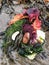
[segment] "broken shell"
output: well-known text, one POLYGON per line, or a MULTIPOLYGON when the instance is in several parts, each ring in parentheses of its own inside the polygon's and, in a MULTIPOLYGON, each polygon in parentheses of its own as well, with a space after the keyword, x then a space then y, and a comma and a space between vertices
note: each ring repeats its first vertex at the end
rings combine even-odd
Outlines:
POLYGON ((14 33, 13 32, 12 39, 14 41, 16 37, 20 32, 18 31, 14 33))
POLYGON ((43 31, 39 30, 37 30, 37 40, 41 42, 42 44, 44 42, 45 38, 45 33, 43 31))

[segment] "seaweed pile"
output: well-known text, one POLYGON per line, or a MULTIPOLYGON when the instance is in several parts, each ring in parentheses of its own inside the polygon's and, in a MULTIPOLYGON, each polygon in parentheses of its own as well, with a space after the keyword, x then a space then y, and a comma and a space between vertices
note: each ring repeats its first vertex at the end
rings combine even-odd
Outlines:
POLYGON ((42 30, 41 28, 42 24, 41 20, 39 18, 39 13, 40 13, 38 9, 36 8, 30 8, 26 10, 22 13, 21 14, 17 14, 8 24, 8 27, 5 31, 4 41, 3 46, 3 50, 7 55, 12 56, 8 54, 12 53, 10 52, 16 50, 17 53, 18 51, 18 54, 23 55, 21 56, 27 57, 32 60, 33 59, 34 59, 37 54, 41 53, 41 52, 43 49, 43 47, 42 47, 45 42, 45 34, 42 30))
MULTIPOLYGON (((25 51, 29 51, 29 54, 32 53, 32 51, 30 52, 29 49, 32 48, 33 45, 28 43, 27 45, 26 43, 22 43, 22 45, 18 45, 16 44, 18 42, 20 44, 20 42, 22 42, 23 35, 25 37, 26 35, 25 33, 22 32, 25 31, 26 32, 26 30, 24 30, 26 28, 26 25, 24 25, 24 27, 21 27, 23 24, 33 24, 31 22, 29 22, 31 19, 30 18, 28 19, 28 14, 24 14, 24 11, 23 14, 19 14, 14 17, 15 18, 10 21, 8 28, 5 30, 5 32, 2 33, 1 31, 0 36, 2 35, 2 36, 5 36, 3 37, 4 39, 3 40, 4 40, 3 47, 2 48, 3 48, 3 50, 6 54, 10 58, 17 64, 17 60, 18 60, 18 65, 20 60, 20 64, 21 64, 21 58, 22 58, 22 56, 25 56, 23 54, 21 54, 21 50, 22 50, 22 53, 25 51), (29 47, 28 44, 30 45, 30 48, 28 48, 29 47), (17 19, 18 16, 21 16, 17 19), (23 16, 25 16, 24 18, 23 16), (22 49, 20 49, 21 47, 22 49), (18 50, 20 51, 18 52, 18 50), (19 24, 21 24, 19 25, 19 24), (20 29, 18 30, 18 29, 20 29), (19 31, 21 31, 19 32, 19 31), (9 34, 9 33, 11 33, 9 34), (19 34, 17 35, 17 34, 19 34), (26 48, 26 47, 28 47, 26 48), (25 50, 23 51, 23 50, 25 50), (17 56, 19 56, 17 57, 17 56), (28 20, 29 20, 29 21, 28 20), (27 22, 26 21, 27 21, 27 22), (18 25, 18 26, 17 25, 18 25), (21 26, 20 25, 21 25, 21 26), (19 26, 20 26, 20 27, 19 26), (16 30, 17 30, 17 31, 16 30), (23 31, 22 30, 23 30, 23 31), (16 33, 17 33, 17 34, 16 33), (5 35, 4 35, 5 34, 5 35), (16 34, 16 35, 15 35, 16 34), (24 35, 25 34, 25 35, 24 35), (13 37, 14 36, 14 37, 13 37), (25 48, 24 47, 25 47, 25 48), (23 49, 23 50, 22 49, 23 49), (20 54, 20 55, 19 55, 20 54), (22 56, 21 56, 22 55, 22 56)), ((38 8, 40 12, 39 15, 38 20, 41 21, 41 23, 42 25, 39 28, 41 28, 42 27, 42 30, 44 30, 42 32, 45 31, 46 34, 48 34, 48 35, 46 35, 47 38, 46 38, 46 41, 48 41, 48 42, 46 42, 46 47, 44 47, 45 52, 42 53, 43 47, 44 45, 43 45, 44 43, 42 43, 42 47, 40 46, 41 44, 39 45, 38 43, 37 45, 34 45, 35 48, 37 48, 37 50, 36 49, 33 50, 38 53, 37 54, 33 54, 33 57, 31 55, 29 57, 31 57, 32 59, 35 58, 36 55, 38 55, 38 57, 36 57, 36 59, 35 59, 35 63, 34 60, 33 61, 31 61, 32 65, 34 65, 35 64, 36 65, 36 62, 37 62, 37 65, 39 65, 39 64, 41 65, 44 64, 44 65, 48 65, 48 62, 46 60, 49 60, 49 56, 48 55, 49 55, 49 51, 48 51, 49 50, 48 47, 49 47, 49 40, 48 39, 49 37, 48 36, 49 36, 49 34, 47 33, 46 32, 49 31, 49 7, 48 4, 49 2, 44 2, 44 0, 32 0, 32 3, 28 5, 28 4, 27 5, 25 4, 25 5, 23 5, 25 9, 32 8, 33 7, 33 8, 38 8), (38 60, 38 57, 41 57, 41 59, 39 58, 38 60), (41 52, 41 55, 39 53, 41 52), (39 47, 41 47, 41 48, 39 48, 39 47), (39 51, 39 49, 41 50, 39 51), (46 56, 45 54, 47 54, 46 56), (45 48, 46 48, 46 51, 45 48), (47 56, 48 56, 48 59, 47 56), (42 61, 41 60, 42 59, 42 61), (48 43, 48 44, 47 44, 48 43), (38 47, 38 48, 37 48, 38 47), (38 52, 37 52, 38 51, 38 52), (38 54, 39 54, 39 55, 38 54), (39 59, 40 59, 40 60, 39 59), (45 62, 44 61, 45 61, 45 62)), ((7 5, 7 2, 3 4, 1 7, 0 10, 2 12, 2 10, 5 7, 8 8, 7 13, 5 12, 7 15, 10 14, 11 17, 11 14, 15 14, 15 10, 14 11, 13 4, 9 4, 9 5, 7 5), (10 10, 10 13, 8 13, 9 10, 10 10), (10 8, 12 8, 10 9, 10 8), (13 12, 14 12, 14 13, 13 12)), ((25 60, 22 59, 23 61, 22 61, 22 65, 26 64, 27 65, 27 64, 30 64, 30 60, 29 61, 27 60, 23 57, 25 60), (27 63, 26 62, 27 61, 27 63), (26 60, 26 61, 25 60, 26 60)), ((3 63, 5 62, 6 60, 4 61, 4 59, 7 59, 3 57, 3 60, 4 62, 3 63)), ((34 37, 36 39, 36 33, 35 34, 34 37)), ((33 21, 35 21, 35 18, 33 18, 33 21)), ((29 39, 29 33, 27 33, 29 39)), ((31 27, 29 25, 27 25, 28 27, 31 27)), ((21 10, 21 6, 19 5, 21 10)), ((17 5, 16 6, 14 5, 15 7, 17 7, 17 5)), ((40 43, 39 39, 38 42, 40 43)), ((3 0, 3 1, 6 1, 6 0, 3 0)), ((7 64, 8 65, 9 62, 7 64)), ((31 30, 29 31, 30 32, 31 30)), ((42 39, 41 37, 40 37, 42 39)), ((29 40, 29 41, 31 41, 29 40)), ((33 44, 35 44, 33 43, 33 44)), ((8 1, 8 0, 7 1, 8 1)), ((12 0, 13 1, 13 0, 12 0)), ((11 2, 12 3, 12 2, 11 2)), ((30 28, 31 29, 31 28, 30 28)), ((28 29, 27 29, 28 30, 28 29)), ((40 29, 41 30, 41 29, 40 29)), ((39 31, 38 31, 39 32, 39 31)), ((2 38, 2 37, 1 38, 2 38)), ((37 41, 36 42, 37 42, 37 41)), ((25 53, 26 54, 26 53, 25 53)), ((27 55, 28 56, 28 55, 27 55)), ((2 59, 2 58, 1 58, 2 59)), ((0 62, 1 63, 1 62, 0 62)), ((11 64, 12 64, 12 63, 11 64)))

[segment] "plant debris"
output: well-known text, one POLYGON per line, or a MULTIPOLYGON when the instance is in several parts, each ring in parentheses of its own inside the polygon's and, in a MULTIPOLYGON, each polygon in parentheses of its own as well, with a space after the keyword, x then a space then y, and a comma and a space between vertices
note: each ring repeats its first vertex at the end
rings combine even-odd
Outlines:
POLYGON ((42 30, 41 32, 41 24, 42 24, 38 17, 39 17, 39 10, 36 8, 31 8, 27 10, 21 14, 16 15, 13 20, 12 19, 9 23, 9 27, 5 30, 5 35, 3 47, 4 52, 8 55, 10 54, 8 53, 12 53, 10 52, 16 50, 19 54, 25 57, 28 57, 31 61, 32 59, 33 58, 34 59, 35 58, 36 54, 40 53, 43 49, 42 47, 45 40, 45 34, 42 30), (32 58, 30 58, 31 55, 32 58), (19 17, 19 15, 20 15, 20 16, 19 17), (40 35, 39 36, 39 34, 40 34, 40 35), (41 34, 42 34, 42 35, 41 36, 41 34), (33 56, 34 56, 34 57, 33 57, 33 56))
MULTIPOLYGON (((31 4, 30 3, 26 5, 26 3, 25 3, 25 7, 27 10, 25 10, 25 15, 23 11, 23 16, 25 16, 25 17, 23 17, 22 18, 20 17, 20 18, 18 18, 18 20, 16 20, 17 18, 16 16, 14 16, 14 18, 10 22, 8 28, 3 33, 1 32, 1 34, 0 35, 2 39, 4 39, 3 47, 2 48, 3 48, 3 50, 7 54, 7 56, 9 56, 10 59, 12 59, 17 64, 17 60, 21 62, 21 60, 18 60, 18 58, 20 57, 20 55, 22 55, 22 56, 26 56, 27 58, 32 59, 35 58, 35 55, 39 54, 41 50, 42 53, 43 49, 42 47, 44 45, 40 44, 41 42, 45 41, 40 36, 38 40, 36 40, 36 36, 38 35, 36 33, 35 31, 36 31, 37 28, 38 31, 41 31, 40 29, 42 28, 43 30, 42 32, 44 33, 43 31, 45 31, 46 32, 49 31, 49 4, 48 4, 49 2, 44 2, 44 0, 33 1, 35 0, 31 1, 32 2, 31 4), (38 23, 40 21, 40 23, 39 24, 41 25, 39 26, 39 30, 38 30, 38 26, 36 26, 36 22, 35 25, 34 25, 35 27, 34 28, 36 28, 35 30, 33 29, 33 38, 31 38, 32 39, 32 41, 30 41, 30 38, 32 35, 30 32, 33 27, 32 27, 34 22, 36 20, 37 22, 35 15, 32 20, 32 15, 28 14, 28 11, 27 10, 29 10, 30 8, 35 8, 35 9, 38 9, 35 11, 38 13, 37 15, 39 14, 39 16, 37 17, 38 18, 38 23), (15 32, 18 32, 16 30, 20 31, 20 34, 19 34, 16 36, 14 41, 12 40, 12 34, 14 34, 15 32), (25 26, 27 24, 31 25, 31 27, 30 27, 30 31, 29 31, 29 28, 27 28, 24 26, 24 29, 22 25, 24 24, 25 26), (28 40, 28 43, 23 42, 21 45, 20 42, 22 42, 23 39, 23 36, 25 40, 28 40), (35 54, 35 53, 33 55, 30 55, 30 52, 31 54, 34 53, 32 52, 32 47, 34 47, 34 49, 33 50, 34 52, 37 52, 37 54, 35 54), (24 33, 22 30, 25 29, 25 31, 26 31, 26 29, 27 29, 27 31, 29 31, 29 35, 28 34, 25 34, 25 33, 28 33, 28 32, 26 32, 24 33), (37 45, 36 44, 34 44, 35 41, 37 43, 37 45), (18 58, 17 58, 17 55, 19 55, 18 58), (19 44, 16 44, 16 43, 19 43, 19 44), (2 36, 4 36, 4 38, 2 36), (26 52, 28 53, 26 54, 26 52), (27 54, 29 54, 29 55, 27 55, 27 54), (27 11, 27 14, 26 11, 27 11), (26 55, 23 54, 26 54, 26 55), (25 21, 23 22, 23 21, 25 21), (11 24, 11 23, 13 23, 11 24), (19 24, 21 24, 19 25, 19 24), (41 26, 43 26, 41 27, 41 26), (30 35, 31 34, 31 36, 30 35), (38 43, 37 42, 38 41, 38 43), (29 45, 28 44, 29 43, 29 45), (31 51, 30 50, 31 49, 31 51), (19 54, 21 54, 19 55, 19 54), (28 16, 29 16, 29 17, 28 16), (31 17, 30 16, 31 16, 31 17), (30 22, 29 22, 30 21, 30 22), (33 22, 32 21, 33 21, 33 22), (17 25, 18 25, 18 26, 17 25), (21 26, 20 25, 21 25, 21 26), (20 27, 19 27, 20 26, 20 27), (21 26, 22 26, 22 27, 21 26), (31 28, 32 27, 32 28, 31 28), (10 33, 10 34, 9 34, 10 33), (30 41, 30 42, 29 42, 30 41), (33 42, 33 43, 32 43, 33 42), (41 45, 42 45, 42 46, 41 45), (24 50, 24 51, 23 51, 24 50), (19 51, 19 52, 18 52, 19 51), (28 51, 28 52, 27 51, 28 51), (28 57, 27 57, 28 56, 28 57), (34 57, 33 57, 34 56, 34 57)), ((9 14, 9 16, 13 16, 11 14, 14 14, 15 15, 15 11, 14 9, 13 6, 16 6, 17 5, 17 2, 15 1, 15 4, 13 5, 13 2, 10 3, 8 5, 7 2, 2 5, 2 3, 0 8, 0 10, 2 10, 5 5, 6 8, 9 8, 6 11, 7 14, 9 14), (12 6, 12 7, 11 7, 12 6)), ((45 57, 46 60, 46 56, 43 53, 41 57, 44 58, 45 57)), ((24 4, 24 2, 21 2, 19 3, 20 6, 20 3, 23 3, 24 4)), ((27 61, 29 63, 29 61, 27 61)), ((22 13, 20 15, 22 14, 22 13)), ((46 43, 48 43, 46 42, 46 43)), ((48 52, 46 51, 46 52, 48 52)), ((44 59, 43 60, 44 61, 44 59)), ((7 63, 7 64, 9 64, 7 63)), ((43 63, 43 64, 45 64, 43 63)), ((13 0, 12 0, 13 1, 13 0)), ((2 1, 1 1, 2 2, 2 1)), ((1 11, 2 12, 2 11, 1 11)), ((29 11, 30 12, 30 11, 29 11)), ((19 15, 18 15, 19 16, 19 15)), ((29 27, 29 26, 28 26, 29 27)), ((45 43, 45 42, 44 43, 45 43)), ((22 57, 21 57, 22 58, 22 57)), ((38 58, 37 58, 38 59, 38 58)), ((23 61, 24 62, 24 61, 23 61)), ((47 64, 46 65, 47 65, 47 64)))

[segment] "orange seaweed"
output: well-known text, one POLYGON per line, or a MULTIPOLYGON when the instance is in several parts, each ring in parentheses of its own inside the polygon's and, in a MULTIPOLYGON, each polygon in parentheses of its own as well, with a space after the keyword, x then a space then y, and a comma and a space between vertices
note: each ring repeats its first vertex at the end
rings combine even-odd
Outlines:
POLYGON ((44 0, 45 4, 47 2, 49 2, 49 0, 44 0))
POLYGON ((33 24, 31 24, 35 30, 37 30, 41 29, 41 21, 37 18, 39 17, 37 17, 33 24))
POLYGON ((16 15, 15 15, 13 19, 7 24, 10 25, 11 25, 15 23, 15 22, 24 18, 28 18, 28 16, 24 16, 23 14, 18 14, 16 15))

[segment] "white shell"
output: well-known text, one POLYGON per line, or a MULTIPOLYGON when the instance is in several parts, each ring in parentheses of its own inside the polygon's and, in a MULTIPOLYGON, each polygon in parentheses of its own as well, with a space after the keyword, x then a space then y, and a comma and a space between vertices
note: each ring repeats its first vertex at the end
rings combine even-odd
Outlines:
POLYGON ((16 37, 19 33, 19 31, 18 31, 14 33, 13 32, 12 39, 14 41, 16 37))
POLYGON ((39 30, 37 30, 37 39, 41 38, 40 37, 44 40, 45 40, 45 33, 43 31, 39 30))
POLYGON ((32 60, 36 57, 37 53, 33 53, 30 55, 26 55, 26 57, 30 60, 32 60))

